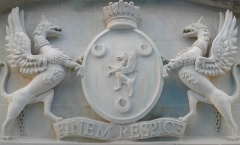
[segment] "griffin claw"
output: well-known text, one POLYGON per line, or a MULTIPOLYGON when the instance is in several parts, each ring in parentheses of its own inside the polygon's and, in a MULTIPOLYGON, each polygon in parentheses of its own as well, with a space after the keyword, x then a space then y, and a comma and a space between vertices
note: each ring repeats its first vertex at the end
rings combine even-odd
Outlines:
POLYGON ((239 139, 238 138, 237 136, 231 136, 227 137, 227 140, 231 141, 235 141, 239 139))
POLYGON ((77 67, 73 70, 78 70, 77 75, 78 77, 82 78, 84 74, 84 67, 80 65, 80 66, 77 67))
POLYGON ((5 140, 11 140, 11 137, 9 136, 2 136, 2 139, 5 140))
POLYGON ((111 70, 108 74, 108 76, 111 76, 111 74, 115 73, 112 71, 111 70))
POLYGON ((116 91, 120 90, 120 87, 115 87, 114 90, 116 91))
POLYGON ((62 121, 64 119, 62 117, 58 117, 54 120, 57 122, 62 121))
POLYGON ((169 75, 167 74, 163 74, 163 78, 165 79, 169 78, 169 75))

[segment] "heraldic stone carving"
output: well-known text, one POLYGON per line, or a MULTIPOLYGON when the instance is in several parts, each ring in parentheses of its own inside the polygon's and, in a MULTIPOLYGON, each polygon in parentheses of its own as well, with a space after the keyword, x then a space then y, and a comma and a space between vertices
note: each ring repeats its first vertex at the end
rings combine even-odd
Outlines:
POLYGON ((162 90, 163 80, 161 76, 162 68, 162 62, 158 51, 155 45, 147 35, 137 29, 137 25, 140 18, 140 14, 139 7, 135 6, 133 2, 124 2, 122 0, 114 3, 110 2, 109 5, 103 8, 103 15, 107 25, 107 29, 95 37, 86 50, 83 61, 84 71, 84 75, 82 82, 85 95, 89 103, 96 112, 105 119, 113 123, 123 124, 135 122, 147 114, 156 103, 162 90), (93 66, 96 71, 91 71, 93 66), (111 77, 113 73, 116 77, 111 77))
POLYGON ((23 75, 29 75, 34 77, 30 83, 26 86, 10 94, 6 93, 5 86, 9 72, 8 67, 6 63, 0 63, 5 66, 6 70, 2 83, 1 90, 1 95, 8 104, 8 110, 6 119, 2 126, 2 139, 11 139, 7 134, 7 130, 10 124, 21 112, 27 104, 39 102, 44 102, 44 115, 45 115, 55 121, 59 121, 63 118, 58 117, 51 113, 51 104, 53 99, 54 93, 53 87, 57 85, 62 81, 66 74, 66 67, 78 69, 78 75, 82 76, 83 70, 81 65, 71 60, 65 53, 61 51, 57 48, 53 47, 46 38, 51 37, 59 37, 61 34, 62 28, 50 22, 43 15, 40 23, 36 28, 33 36, 34 50, 37 55, 32 55, 31 50, 31 42, 29 38, 26 33, 24 23, 24 13, 22 10, 19 15, 19 8, 15 7, 11 12, 8 17, 8 25, 6 28, 6 39, 7 43, 6 46, 6 50, 9 54, 8 57, 10 66, 19 68, 19 72, 23 75))
POLYGON ((82 81, 84 93, 91 107, 102 117, 112 123, 105 123, 91 119, 80 117, 73 118, 54 123, 54 129, 59 139, 70 135, 76 135, 105 140, 124 140, 141 139, 160 136, 171 136, 181 138, 187 124, 175 118, 161 118, 149 121, 140 122, 136 122, 147 114, 153 108, 160 96, 163 87, 162 68, 162 60, 157 48, 151 39, 144 33, 137 29, 137 25, 140 18, 140 7, 134 6, 134 2, 124 2, 121 0, 114 3, 110 2, 109 5, 103 8, 103 16, 108 28, 96 36, 89 45, 85 53, 84 58, 82 63, 84 67, 84 74, 82 81))
POLYGON ((220 13, 219 31, 216 37, 213 41, 211 49, 209 53, 209 57, 206 56, 207 52, 207 49, 211 39, 210 33, 207 27, 202 22, 202 17, 195 23, 188 26, 183 29, 183 35, 187 37, 196 37, 197 39, 192 46, 182 51, 177 55, 176 59, 171 59, 169 63, 163 67, 163 77, 166 78, 168 77, 167 71, 170 71, 174 69, 177 69, 178 76, 185 85, 191 89, 188 92, 188 97, 190 108, 190 112, 185 116, 178 119, 185 122, 189 119, 189 117, 196 114, 196 106, 199 101, 214 105, 229 125, 232 127, 233 135, 228 138, 230 140, 237 140, 237 126, 232 117, 231 105, 236 101, 239 96, 239 83, 237 79, 235 70, 237 66, 240 62, 235 62, 232 55, 237 52, 237 47, 233 45, 235 44, 237 40, 236 36, 238 32, 238 28, 235 28, 236 23, 236 19, 232 12, 227 10, 224 22, 224 16, 220 13), (232 68, 233 68, 232 72, 235 85, 235 92, 230 96, 224 92, 218 89, 209 81, 208 77, 216 76, 224 74, 232 68))
POLYGON ((133 91, 133 85, 136 78, 136 74, 132 80, 125 75, 131 73, 135 71, 136 63, 136 54, 131 52, 129 56, 127 53, 121 53, 121 55, 120 55, 116 58, 122 62, 118 63, 120 64, 115 66, 109 66, 110 69, 112 69, 108 74, 109 76, 113 73, 117 79, 117 84, 115 88, 113 89, 116 91, 120 90, 122 86, 122 84, 126 84, 128 87, 130 92, 128 96, 128 97, 124 97, 123 100, 121 97, 117 99, 116 103, 115 101, 115 106, 117 109, 119 111, 123 113, 127 112, 130 108, 130 102, 128 98, 129 97, 132 97, 133 91), (120 101, 121 101, 124 100, 126 105, 126 107, 121 107, 123 106, 119 104, 121 104, 120 101))
POLYGON ((5 61, 0 63, 5 68, 5 72, 2 82, 0 91, 2 97, 8 104, 8 109, 7 116, 2 126, 2 137, 5 141, 10 139, 8 128, 16 117, 22 112, 26 105, 39 102, 44 102, 44 115, 55 121, 53 126, 58 140, 68 136, 80 136, 97 139, 114 141, 117 140, 133 140, 144 139, 154 137, 166 136, 182 138, 188 121, 191 116, 196 115, 196 107, 198 102, 203 102, 214 105, 218 111, 230 126, 233 132, 232 136, 228 137, 229 140, 236 140, 238 129, 236 124, 233 119, 231 107, 234 102, 239 98, 239 83, 236 74, 236 69, 240 62, 234 59, 234 55, 238 50, 235 45, 237 38, 238 28, 236 28, 236 19, 232 12, 228 10, 224 16, 221 12, 218 33, 212 44, 210 51, 208 53, 208 46, 211 40, 210 32, 207 26, 203 24, 202 17, 195 23, 193 23, 183 29, 183 35, 187 37, 193 37, 197 39, 192 46, 179 52, 175 59, 170 59, 167 64, 163 66, 162 58, 156 46, 149 36, 148 36, 137 28, 141 16, 139 7, 135 6, 133 2, 123 2, 123 0, 119 0, 119 2, 110 2, 109 5, 103 8, 103 17, 106 23, 107 28, 96 36, 89 44, 82 58, 76 62, 72 60, 62 51, 51 45, 47 38, 52 37, 59 37, 63 30, 58 26, 49 21, 43 15, 39 24, 36 28, 33 34, 33 50, 31 47, 31 42, 25 30, 24 19, 24 11, 19 12, 18 7, 12 9, 8 17, 8 26, 6 26, 6 52, 8 56, 8 64, 5 61), (106 120, 105 122, 79 116, 65 119, 58 117, 51 112, 51 106, 54 95, 54 88, 63 80, 67 73, 66 68, 70 68, 77 70, 77 74, 81 79, 84 94, 88 103, 96 113, 106 120), (190 89, 187 93, 189 102, 190 112, 183 117, 175 118, 156 118, 152 120, 143 121, 139 121, 151 111, 158 101, 161 95, 165 78, 169 77, 168 72, 176 69, 179 79, 190 89), (24 76, 28 76, 32 78, 31 82, 24 87, 12 93, 6 92, 6 85, 10 71, 7 64, 14 68, 18 69, 20 74, 24 76), (235 90, 233 94, 229 95, 217 88, 211 83, 210 78, 224 74, 231 69, 235 86, 235 90))

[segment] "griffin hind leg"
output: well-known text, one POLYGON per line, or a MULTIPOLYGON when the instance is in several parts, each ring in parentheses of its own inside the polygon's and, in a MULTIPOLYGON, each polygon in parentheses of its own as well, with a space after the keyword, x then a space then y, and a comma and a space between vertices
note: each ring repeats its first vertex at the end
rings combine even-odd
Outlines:
MULTIPOLYGON (((233 133, 234 134, 229 137, 228 136, 228 140, 237 140, 237 132, 238 128, 236 124, 233 119, 231 108, 231 104, 229 102, 223 103, 222 104, 217 102, 218 103, 214 103, 214 105, 218 110, 223 117, 226 121, 231 127, 233 132, 233 133)), ((219 95, 218 98, 221 98, 219 95)), ((225 99, 224 97, 226 96, 222 97, 225 99)))
POLYGON ((8 140, 11 139, 7 134, 7 130, 9 126, 21 112, 24 108, 26 105, 25 103, 23 104, 20 103, 13 100, 13 101, 9 103, 8 109, 7 116, 3 124, 2 125, 2 137, 4 140, 8 140))
POLYGON ((57 122, 57 121, 61 121, 63 119, 62 117, 58 117, 51 112, 51 105, 54 95, 54 90, 52 89, 40 95, 39 97, 43 96, 42 102, 44 103, 44 115, 57 122))
POLYGON ((197 104, 199 101, 203 101, 204 103, 204 98, 205 98, 204 96, 198 93, 191 90, 190 89, 187 93, 188 95, 188 99, 189 103, 190 111, 188 114, 183 117, 179 117, 178 119, 185 122, 188 121, 188 120, 192 115, 196 115, 196 108, 197 104))
POLYGON ((55 116, 51 111, 51 105, 54 95, 54 90, 52 89, 49 90, 33 98, 30 103, 32 103, 43 102, 44 104, 44 115, 57 122, 58 121, 62 120, 62 118, 60 117, 55 116))
POLYGON ((228 137, 228 140, 234 141, 237 140, 237 130, 238 128, 236 124, 233 119, 234 118, 228 118, 230 119, 225 119, 228 123, 233 129, 233 135, 228 137))

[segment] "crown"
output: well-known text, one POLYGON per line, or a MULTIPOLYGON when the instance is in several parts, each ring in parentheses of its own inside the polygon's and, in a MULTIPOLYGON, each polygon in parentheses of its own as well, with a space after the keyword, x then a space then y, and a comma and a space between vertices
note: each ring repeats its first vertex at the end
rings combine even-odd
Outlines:
POLYGON ((132 2, 123 2, 123 0, 119 0, 119 2, 114 2, 116 3, 111 2, 110 1, 109 6, 103 7, 103 15, 105 22, 106 20, 107 28, 112 29, 126 29, 137 28, 137 25, 140 19, 141 14, 140 13, 140 9, 138 6, 134 6, 134 3, 132 2))

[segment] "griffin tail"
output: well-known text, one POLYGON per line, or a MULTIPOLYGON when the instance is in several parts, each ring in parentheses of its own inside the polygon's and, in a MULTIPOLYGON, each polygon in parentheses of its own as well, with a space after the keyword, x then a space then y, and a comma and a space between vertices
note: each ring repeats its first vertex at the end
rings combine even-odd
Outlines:
POLYGON ((0 62, 0 66, 3 66, 4 64, 5 69, 5 73, 2 81, 1 88, 1 93, 0 91, 1 95, 6 102, 7 102, 11 101, 8 99, 10 98, 10 94, 7 93, 5 89, 6 82, 9 75, 9 69, 6 63, 4 62, 0 62))
POLYGON ((235 86, 235 90, 233 94, 233 95, 230 96, 229 102, 232 103, 236 101, 238 99, 239 95, 239 83, 238 79, 236 75, 236 68, 239 64, 240 66, 240 62, 238 62, 234 64, 233 67, 232 73, 235 86))

